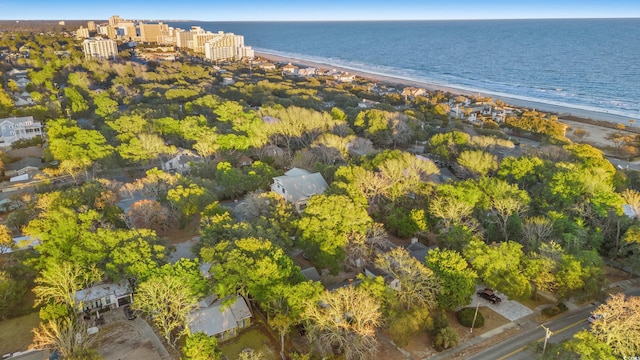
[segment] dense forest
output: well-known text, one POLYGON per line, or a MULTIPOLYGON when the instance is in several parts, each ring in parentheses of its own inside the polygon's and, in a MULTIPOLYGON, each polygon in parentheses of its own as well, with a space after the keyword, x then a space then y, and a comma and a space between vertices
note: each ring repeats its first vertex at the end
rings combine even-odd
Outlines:
MULTIPOLYGON (((375 357, 378 331, 383 328, 400 347, 417 333, 426 333, 439 351, 457 345, 458 336, 445 315, 469 304, 479 282, 514 299, 536 299, 540 293, 552 294, 558 301, 604 299, 604 260, 616 260, 636 272, 640 271, 640 223, 623 212, 623 204, 640 214, 640 184, 637 172, 616 169, 600 150, 582 142, 571 142, 555 116, 522 108, 501 123, 489 120, 473 125, 449 117, 449 103, 458 96, 437 92, 408 99, 400 95, 402 88, 360 80, 342 84, 330 76, 298 77, 240 62, 215 66, 194 61, 142 62, 134 57, 113 62, 86 61, 79 42, 72 37, 13 32, 0 37, 2 85, 0 89, 0 117, 32 116, 46 125, 44 178, 37 188, 12 199, 21 206, 8 214, 0 228, 0 249, 13 247, 12 236, 27 235, 40 241, 33 251, 0 255, 0 317, 17 316, 16 306, 32 288, 42 322, 34 340, 39 348, 58 348, 66 359, 101 358, 86 337, 63 338, 81 331, 74 293, 93 284, 126 280, 136 289, 132 308, 145 315, 171 348, 185 359, 221 358, 216 339, 188 332, 187 319, 199 299, 211 294, 221 298, 242 295, 256 311, 262 311, 281 342, 302 323, 308 337, 324 353, 354 359, 375 357), (310 198, 302 213, 268 189, 274 179, 293 167, 320 173, 329 185, 325 193, 310 198), (299 251, 323 274, 358 273, 356 285, 325 292, 322 283, 305 279, 293 258, 299 251), (169 231, 198 227, 199 240, 192 250, 195 258, 170 263, 169 231), (29 70, 27 89, 35 105, 17 107, 11 97, 18 89, 8 73, 14 68, 29 70), (391 239, 414 239, 431 248, 422 263, 401 246, 389 251, 379 251, 391 239), (168 160, 184 152, 191 154, 190 171, 182 173, 161 170, 168 160), (365 277, 364 267, 374 267, 400 281, 399 289, 390 289, 382 277, 365 277), (200 263, 211 264, 211 279, 203 278, 200 263), (519 144, 519 136, 537 140, 541 146, 519 144), (134 198, 126 213, 117 203, 134 198), (365 98, 374 106, 359 106, 365 98)), ((574 358, 596 353, 600 359, 640 354, 638 326, 621 320, 590 332, 583 331, 563 345, 562 351, 574 358)), ((318 354, 297 354, 298 358, 312 358, 318 354)))

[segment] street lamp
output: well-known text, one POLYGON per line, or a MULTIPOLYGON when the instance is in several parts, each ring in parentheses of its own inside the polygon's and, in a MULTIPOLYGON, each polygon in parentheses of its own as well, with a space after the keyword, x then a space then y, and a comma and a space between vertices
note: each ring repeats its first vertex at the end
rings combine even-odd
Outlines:
POLYGON ((545 329, 545 339, 542 353, 543 355, 546 349, 547 342, 551 335, 553 335, 553 332, 548 328, 541 324, 541 327, 545 329))

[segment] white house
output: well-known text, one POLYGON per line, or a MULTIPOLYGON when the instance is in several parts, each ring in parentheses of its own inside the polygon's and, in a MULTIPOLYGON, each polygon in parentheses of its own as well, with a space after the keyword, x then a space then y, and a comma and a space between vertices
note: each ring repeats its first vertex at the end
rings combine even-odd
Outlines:
POLYGON ((222 299, 210 304, 210 298, 204 300, 199 303, 200 308, 192 312, 188 317, 187 322, 189 330, 192 334, 199 332, 205 333, 209 336, 214 336, 220 341, 228 339, 237 335, 237 330, 250 326, 252 314, 243 297, 237 296, 234 302, 229 306, 225 306, 222 299))
POLYGON ((299 68, 297 74, 300 76, 308 77, 309 76, 316 76, 318 71, 316 68, 309 67, 311 68, 299 68))
POLYGON ((296 210, 300 212, 303 211, 309 198, 315 195, 321 194, 327 189, 328 185, 320 173, 311 173, 303 169, 294 168, 286 172, 284 176, 274 177, 274 182, 271 186, 272 191, 280 195, 295 206, 296 210))
POLYGON ((109 308, 114 309, 132 302, 132 291, 127 280, 124 279, 117 284, 109 283, 98 285, 78 291, 75 296, 76 303, 81 305, 83 311, 91 312, 97 310, 101 310, 105 308, 109 308))
POLYGON ((288 63, 288 64, 282 67, 282 73, 285 74, 297 74, 299 69, 297 66, 293 65, 290 63, 288 63))
POLYGON ((0 146, 11 146, 12 143, 20 139, 31 139, 37 136, 42 136, 42 124, 38 121, 34 121, 33 116, 28 116, 24 117, 17 117, 0 119, 0 146))
POLYGON ((176 172, 182 174, 188 173, 191 168, 191 163, 199 162, 203 160, 202 158, 191 151, 186 149, 181 149, 180 151, 167 161, 162 164, 162 170, 168 172, 176 172))

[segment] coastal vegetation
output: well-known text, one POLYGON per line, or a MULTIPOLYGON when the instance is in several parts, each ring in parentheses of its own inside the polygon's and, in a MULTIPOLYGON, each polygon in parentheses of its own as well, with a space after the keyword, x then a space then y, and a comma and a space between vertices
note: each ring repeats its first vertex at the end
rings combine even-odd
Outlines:
MULTIPOLYGON (((99 357, 92 343, 74 341, 83 308, 75 299, 76 292, 97 283, 126 281, 136 290, 132 308, 149 320, 168 346, 186 358, 220 358, 218 343, 189 330, 188 317, 200 299, 212 294, 224 300, 242 295, 278 334, 281 348, 300 325, 324 353, 342 355, 349 360, 374 357, 382 330, 401 346, 414 335, 426 335, 440 351, 457 345, 458 335, 444 312, 468 305, 480 283, 517 300, 548 294, 559 300, 602 299, 606 281, 603 274, 604 259, 616 259, 637 272, 640 252, 640 180, 639 174, 614 167, 599 148, 566 138, 566 127, 553 115, 520 108, 501 121, 487 117, 471 124, 451 115, 450 106, 461 98, 438 91, 410 98, 401 96, 400 86, 372 83, 363 78, 346 84, 331 76, 301 77, 265 70, 241 62, 215 66, 186 58, 173 62, 142 62, 134 58, 112 62, 86 61, 77 41, 67 36, 4 32, 0 38, 0 50, 30 49, 29 56, 0 64, 3 80, 0 92, 0 117, 30 115, 46 124, 45 158, 49 165, 35 190, 14 196, 19 207, 8 214, 0 232, 0 316, 9 318, 31 289, 43 324, 35 331, 37 348, 58 349, 67 359, 99 357), (301 213, 276 193, 267 192, 274 178, 295 167, 320 173, 329 185, 325 193, 311 197, 301 213), (193 259, 171 260, 171 231, 197 226, 200 235, 192 249, 193 259), (27 69, 33 106, 15 107, 9 73, 14 68, 27 69), (296 258, 298 254, 321 272, 324 279, 351 273, 348 283, 323 292, 328 284, 304 278, 296 258), (14 246, 10 235, 24 235, 40 241, 33 251, 3 253, 14 246), (412 239, 432 248, 420 260, 405 248, 412 239), (165 169, 167 161, 182 156, 190 160, 187 172, 165 169), (364 268, 377 268, 401 285, 392 289, 387 278, 364 276, 364 268), (199 267, 210 263, 210 278, 205 278, 199 267), (518 144, 526 138, 537 140, 540 146, 518 144), (629 217, 622 205, 634 210, 629 217)), ((609 355, 630 356, 638 352, 609 328, 631 326, 624 316, 612 317, 592 334, 580 333, 561 349, 578 357, 588 351, 582 342, 609 355)), ((612 314, 626 307, 615 297, 602 310, 612 314)), ((622 147, 638 141, 616 139, 622 147)))

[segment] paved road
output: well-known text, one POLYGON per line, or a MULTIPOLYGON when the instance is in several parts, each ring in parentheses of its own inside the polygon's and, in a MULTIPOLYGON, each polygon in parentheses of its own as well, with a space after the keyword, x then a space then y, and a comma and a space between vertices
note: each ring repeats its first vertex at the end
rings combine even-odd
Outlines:
MULTIPOLYGON (((544 341, 545 331, 541 326, 537 326, 509 339, 473 355, 468 358, 471 360, 520 360, 531 359, 533 354, 525 348, 530 344, 540 341, 544 341)), ((549 343, 557 343, 570 338, 579 331, 588 327, 588 323, 586 320, 590 314, 598 305, 593 304, 578 309, 543 325, 551 330, 553 334, 549 339, 549 343)), ((628 295, 640 296, 640 288, 624 292, 628 295)))

